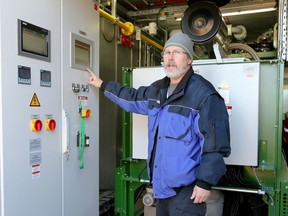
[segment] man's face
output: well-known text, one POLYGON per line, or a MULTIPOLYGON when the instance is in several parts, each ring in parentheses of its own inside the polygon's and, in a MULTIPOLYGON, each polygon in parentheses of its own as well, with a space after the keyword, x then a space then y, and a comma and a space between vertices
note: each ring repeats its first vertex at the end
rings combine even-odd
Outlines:
POLYGON ((188 71, 188 70, 191 66, 192 61, 188 54, 180 47, 176 46, 169 46, 163 51, 164 67, 165 72, 167 77, 174 79, 180 78, 184 73, 188 71))

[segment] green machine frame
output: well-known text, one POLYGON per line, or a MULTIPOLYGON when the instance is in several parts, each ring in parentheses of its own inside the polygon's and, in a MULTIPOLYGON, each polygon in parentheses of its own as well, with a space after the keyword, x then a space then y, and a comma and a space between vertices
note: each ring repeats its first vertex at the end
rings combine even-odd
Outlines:
MULTIPOLYGON (((215 189, 258 194, 267 203, 269 216, 288 216, 288 170, 285 158, 282 152, 282 123, 283 115, 282 110, 283 96, 284 62, 277 60, 261 60, 260 63, 259 111, 258 146, 258 167, 253 167, 245 166, 242 170, 242 174, 248 182, 256 186, 252 188, 246 188, 228 185, 218 185, 214 187, 215 189)), ((122 159, 120 165, 115 171, 115 215, 128 216, 139 215, 143 214, 144 209, 143 205, 135 204, 138 198, 139 190, 149 183, 146 167, 146 160, 132 159, 132 152, 133 145, 132 140, 132 114, 124 111, 122 113, 122 159)), ((133 68, 123 68, 122 73, 122 83, 132 87, 133 68)))

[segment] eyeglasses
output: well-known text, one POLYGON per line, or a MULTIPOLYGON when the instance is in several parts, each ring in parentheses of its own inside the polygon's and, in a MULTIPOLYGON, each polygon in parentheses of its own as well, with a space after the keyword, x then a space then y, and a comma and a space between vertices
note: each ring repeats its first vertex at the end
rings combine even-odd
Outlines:
POLYGON ((177 57, 181 55, 179 54, 189 54, 186 52, 181 51, 173 50, 175 51, 170 52, 172 51, 165 51, 161 53, 163 55, 161 56, 167 57, 171 55, 171 53, 173 57, 177 57))

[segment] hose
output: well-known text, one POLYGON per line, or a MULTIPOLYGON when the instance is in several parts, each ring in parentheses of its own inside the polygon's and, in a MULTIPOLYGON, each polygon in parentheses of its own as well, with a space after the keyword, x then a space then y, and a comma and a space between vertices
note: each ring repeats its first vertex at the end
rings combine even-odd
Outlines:
POLYGON ((233 44, 228 44, 227 47, 229 50, 233 50, 240 49, 245 51, 249 53, 251 56, 252 58, 253 56, 254 60, 260 60, 260 59, 255 51, 249 46, 245 44, 239 43, 231 43, 233 44))

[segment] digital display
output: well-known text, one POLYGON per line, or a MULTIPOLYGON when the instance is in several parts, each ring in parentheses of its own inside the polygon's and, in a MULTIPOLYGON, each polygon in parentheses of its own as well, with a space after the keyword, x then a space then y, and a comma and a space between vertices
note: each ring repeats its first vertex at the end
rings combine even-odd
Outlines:
POLYGON ((41 70, 40 73, 40 86, 51 87, 51 71, 43 70, 41 70))
POLYGON ((48 57, 48 50, 46 40, 46 34, 41 33, 29 28, 27 28, 24 26, 23 25, 22 34, 23 34, 22 49, 24 51, 48 57))
POLYGON ((87 44, 78 40, 75 40, 75 63, 81 65, 89 67, 90 65, 90 46, 91 48, 90 44, 87 44))
POLYGON ((30 79, 31 77, 30 68, 24 67, 26 68, 22 67, 20 68, 19 69, 19 78, 24 79, 30 79))
POLYGON ((94 42, 91 40, 82 36, 78 35, 75 34, 71 32, 70 37, 71 35, 71 56, 70 54, 71 58, 70 66, 77 69, 81 70, 85 70, 87 68, 92 68, 93 66, 93 46, 94 42))
POLYGON ((31 84, 31 71, 30 67, 22 66, 19 65, 18 68, 18 83, 21 84, 31 84))
POLYGON ((41 81, 46 82, 51 82, 51 72, 50 71, 46 71, 42 70, 41 73, 41 81))
POLYGON ((48 30, 21 20, 18 20, 18 54, 21 55, 38 59, 46 61, 50 61, 50 31, 48 30))

